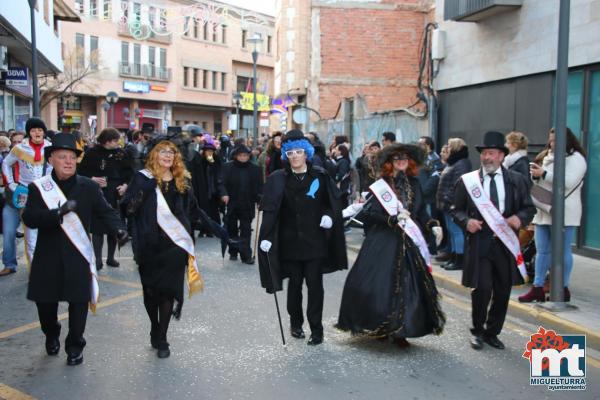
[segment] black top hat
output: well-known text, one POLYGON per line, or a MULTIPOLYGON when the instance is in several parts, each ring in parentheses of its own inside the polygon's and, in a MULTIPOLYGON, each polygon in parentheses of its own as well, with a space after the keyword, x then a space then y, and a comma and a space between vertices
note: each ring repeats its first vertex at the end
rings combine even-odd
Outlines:
POLYGON ((508 149, 505 145, 505 137, 502 133, 495 131, 489 131, 485 133, 484 138, 483 144, 475 146, 478 151, 480 152, 485 149, 490 149, 490 148, 502 150, 506 154, 510 153, 508 149))
POLYGON ((293 129, 293 130, 288 131, 285 135, 282 140, 283 143, 288 141, 297 140, 307 140, 308 142, 308 138, 306 138, 301 130, 297 129, 293 129))
POLYGON ((77 148, 75 136, 71 134, 65 133, 58 133, 53 137, 52 145, 44 148, 44 153, 47 160, 53 151, 61 149, 71 150, 75 152, 78 157, 82 152, 81 150, 77 148))

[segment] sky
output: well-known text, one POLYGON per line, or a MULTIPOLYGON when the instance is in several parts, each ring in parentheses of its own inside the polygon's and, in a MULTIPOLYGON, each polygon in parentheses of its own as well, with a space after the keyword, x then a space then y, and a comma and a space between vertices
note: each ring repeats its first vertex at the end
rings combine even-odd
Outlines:
POLYGON ((240 7, 256 11, 273 16, 274 16, 275 12, 275 8, 276 0, 218 0, 224 3, 231 4, 240 7))

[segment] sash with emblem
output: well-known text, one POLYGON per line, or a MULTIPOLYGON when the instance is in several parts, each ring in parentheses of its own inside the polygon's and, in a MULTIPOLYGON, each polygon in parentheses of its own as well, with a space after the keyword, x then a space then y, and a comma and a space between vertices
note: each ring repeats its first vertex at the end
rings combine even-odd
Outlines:
MULTIPOLYGON (((69 212, 62 217, 61 227, 63 231, 79 252, 85 259, 89 266, 91 285, 90 283, 91 294, 90 309, 95 312, 99 294, 99 287, 97 279, 97 274, 95 257, 91 240, 82 223, 78 215, 74 212, 69 212)), ((53 209, 65 203, 67 199, 50 174, 38 179, 33 182, 39 190, 42 198, 44 202, 49 209, 53 209)))
MULTIPOLYGON (((181 223, 172 213, 158 185, 155 190, 157 198, 157 222, 159 226, 175 244, 184 250, 188 253, 187 280, 190 297, 197 292, 202 291, 204 287, 204 283, 198 268, 195 255, 194 243, 192 238, 189 233, 181 223)), ((151 179, 155 178, 149 170, 145 169, 140 171, 143 175, 151 179)))
MULTIPOLYGON (((397 197, 395 193, 385 180, 379 179, 369 187, 371 191, 389 215, 393 216, 405 209, 402 203, 397 197)), ((428 249, 427 243, 418 225, 409 217, 398 222, 398 226, 402 229, 418 248, 420 253, 429 269, 431 273, 431 256, 428 249)))
POLYGON ((461 176, 470 197, 485 221, 492 231, 501 241, 512 254, 515 258, 518 269, 525 282, 527 282, 528 277, 518 237, 506 221, 500 212, 491 201, 485 192, 480 179, 479 170, 475 170, 461 176))

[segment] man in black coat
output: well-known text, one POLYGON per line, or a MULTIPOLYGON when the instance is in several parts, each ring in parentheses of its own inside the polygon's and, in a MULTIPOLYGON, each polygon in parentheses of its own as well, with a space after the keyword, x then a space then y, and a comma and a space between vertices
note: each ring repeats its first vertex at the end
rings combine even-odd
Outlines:
MULTIPOLYGON (((423 136, 419 140, 419 145, 423 150, 426 156, 424 162, 419 171, 418 177, 422 192, 426 210, 430 217, 439 221, 442 217, 436 207, 436 195, 443 165, 439 156, 434 150, 434 143, 431 137, 423 136)), ((427 233, 426 237, 431 255, 437 255, 437 248, 435 238, 432 234, 427 233)))
MULTIPOLYGON (((117 212, 107 203, 98 184, 90 179, 76 174, 76 164, 80 151, 76 146, 74 136, 69 134, 56 134, 53 145, 45 149, 45 156, 53 167, 52 179, 47 182, 47 177, 41 178, 43 190, 49 192, 58 187, 67 199, 64 203, 48 206, 36 182, 29 184, 29 194, 22 221, 29 227, 39 230, 30 273, 27 298, 35 302, 37 307, 42 330, 46 336, 46 348, 48 355, 57 355, 60 347, 59 339, 61 327, 57 320, 58 301, 69 301, 69 333, 65 342, 68 365, 79 365, 83 360, 82 351, 86 343, 83 337, 87 316, 88 303, 93 300, 91 294, 94 281, 95 267, 74 245, 76 241, 68 236, 63 226, 63 217, 74 211, 85 231, 83 237, 89 241, 90 224, 93 218, 101 219, 123 243, 127 238, 127 234, 117 212)), ((91 256, 91 243, 80 242, 87 245, 91 256)))
POLYGON ((347 259, 340 202, 340 195, 335 184, 323 169, 309 164, 315 150, 300 130, 292 130, 287 133, 283 141, 282 152, 285 168, 274 172, 269 176, 265 184, 261 206, 263 217, 259 235, 260 244, 259 261, 259 268, 262 286, 270 293, 282 290, 282 279, 288 278, 287 310, 290 317, 291 333, 293 337, 304 338, 302 300, 302 286, 305 279, 308 290, 307 318, 311 329, 310 345, 319 345, 323 340, 322 312, 324 295, 323 286, 323 274, 347 268, 347 259))
MULTIPOLYGON (((473 289, 471 293, 472 301, 472 332, 471 347, 477 350, 481 349, 484 342, 498 349, 504 349, 504 345, 498 338, 504 323, 510 296, 511 286, 521 284, 522 279, 514 256, 486 223, 469 194, 462 179, 457 183, 454 201, 451 211, 454 220, 467 234, 465 267, 463 271, 462 284, 473 289)), ((502 162, 508 151, 504 145, 504 136, 498 132, 486 132, 484 139, 484 144, 476 147, 480 153, 481 165, 479 177, 486 195, 501 213, 510 227, 517 233, 520 227, 528 225, 534 216, 535 212, 525 178, 521 175, 501 167, 502 162)))
POLYGON ((234 148, 231 153, 233 160, 225 164, 223 168, 223 177, 226 194, 229 198, 225 220, 229 237, 238 238, 242 239, 237 247, 229 247, 230 260, 237 260, 238 251, 243 264, 254 264, 250 244, 252 228, 251 223, 255 216, 255 206, 259 201, 262 194, 262 181, 260 167, 250 162, 251 151, 246 145, 239 145, 234 148))

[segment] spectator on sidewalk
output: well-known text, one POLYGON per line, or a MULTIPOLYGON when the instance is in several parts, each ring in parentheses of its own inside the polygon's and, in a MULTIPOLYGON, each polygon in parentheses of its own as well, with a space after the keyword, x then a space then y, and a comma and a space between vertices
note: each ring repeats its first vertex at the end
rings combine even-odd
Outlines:
POLYGON ((446 167, 441 174, 436 198, 437 204, 437 208, 443 213, 451 246, 451 251, 447 254, 440 254, 435 260, 448 262, 441 267, 447 270, 459 270, 463 268, 464 262, 464 235, 463 230, 451 219, 450 210, 454 200, 455 190, 456 185, 461 176, 472 169, 467 145, 463 139, 459 138, 450 138, 448 141, 449 154, 446 167))
POLYGON ((525 177, 529 185, 531 184, 528 154, 527 156, 528 138, 523 133, 516 131, 512 131, 506 135, 506 146, 509 150, 509 154, 505 158, 503 162, 503 167, 521 174, 525 177))
POLYGON ((281 156, 282 132, 275 132, 272 136, 272 146, 270 146, 269 151, 267 155, 266 168, 266 175, 267 177, 276 170, 284 168, 283 167, 281 156))
POLYGON ((334 149, 333 154, 336 166, 335 177, 335 182, 340 190, 341 196, 342 208, 348 207, 350 194, 352 190, 351 186, 352 182, 351 175, 351 167, 348 148, 343 144, 339 144, 334 149))
MULTIPOLYGON (((424 162, 419 171, 417 178, 422 189, 423 201, 425 205, 425 209, 429 217, 439 221, 441 219, 435 203, 438 186, 443 165, 440 158, 434 150, 434 143, 430 136, 424 136, 419 139, 419 146, 424 151, 425 157, 424 162)), ((426 236, 430 252, 433 256, 437 254, 437 250, 435 242, 435 238, 433 234, 427 232, 426 236)))
MULTIPOLYGON (((569 288, 570 278, 573 267, 573 257, 571 248, 576 230, 580 224, 582 213, 582 206, 581 195, 583 183, 587 168, 585 151, 571 130, 567 127, 567 135, 565 169, 565 199, 564 238, 563 242, 564 252, 563 272, 564 300, 570 302, 571 295, 569 288)), ((539 207, 540 204, 536 204, 537 212, 533 221, 535 228, 535 240, 537 252, 535 263, 535 276, 532 288, 527 294, 519 297, 520 302, 545 301, 545 294, 543 288, 546 276, 550 268, 551 258, 551 248, 552 242, 551 235, 552 217, 550 213, 539 207)), ((537 155, 530 169, 532 177, 536 185, 548 191, 552 191, 554 159, 555 131, 553 127, 549 133, 548 143, 543 151, 537 155)))
POLYGON ((384 148, 396 142, 396 135, 392 132, 384 132, 382 135, 382 140, 381 142, 384 148))

